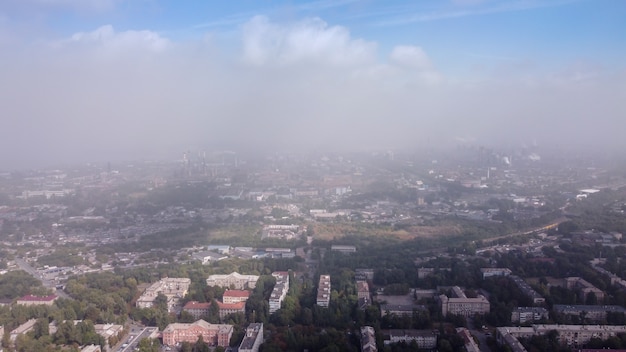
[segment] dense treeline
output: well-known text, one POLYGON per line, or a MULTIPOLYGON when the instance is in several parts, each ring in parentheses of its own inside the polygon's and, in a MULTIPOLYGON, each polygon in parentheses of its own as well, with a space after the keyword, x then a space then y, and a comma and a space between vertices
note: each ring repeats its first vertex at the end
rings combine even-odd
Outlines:
POLYGON ((39 294, 43 295, 49 293, 48 289, 44 288, 41 282, 22 270, 17 270, 8 272, 0 276, 0 299, 15 299, 28 294, 39 294))

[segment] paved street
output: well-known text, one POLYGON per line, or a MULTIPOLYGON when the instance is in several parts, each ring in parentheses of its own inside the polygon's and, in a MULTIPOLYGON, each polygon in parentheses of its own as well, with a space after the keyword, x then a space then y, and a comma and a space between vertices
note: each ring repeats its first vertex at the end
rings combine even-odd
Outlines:
POLYGON ((71 299, 69 295, 62 290, 56 288, 56 283, 53 281, 43 279, 40 273, 27 262, 20 258, 15 258, 15 262, 18 267, 22 270, 28 273, 37 279, 41 281, 44 286, 48 288, 53 290, 57 296, 64 298, 71 299))

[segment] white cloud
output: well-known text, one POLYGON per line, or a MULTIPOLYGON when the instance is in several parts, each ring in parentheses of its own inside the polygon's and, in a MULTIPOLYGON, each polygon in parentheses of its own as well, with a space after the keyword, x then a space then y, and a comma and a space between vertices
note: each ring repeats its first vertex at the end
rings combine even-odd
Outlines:
POLYGON ((0 44, 3 62, 0 68, 0 117, 0 158, 9 164, 17 144, 20 158, 79 160, 175 155, 195 145, 216 145, 278 150, 345 149, 439 146, 460 135, 474 136, 480 141, 511 143, 513 139, 531 138, 568 141, 586 139, 589 131, 607 131, 601 141, 619 141, 623 119, 619 114, 626 109, 624 72, 612 76, 594 65, 574 65, 563 77, 584 78, 584 73, 593 72, 600 78, 560 84, 534 65, 526 68, 522 78, 515 73, 521 70, 516 66, 492 73, 493 79, 483 79, 468 86, 467 80, 442 75, 437 71, 438 63, 419 46, 401 45, 380 53, 376 43, 353 37, 346 28, 311 19, 284 24, 256 16, 241 29, 241 45, 232 52, 216 50, 220 40, 175 42, 151 30, 116 31, 111 25, 77 33, 47 46, 38 41, 9 46, 0 44), (520 83, 523 77, 532 77, 532 84, 520 83))
POLYGON ((395 63, 401 66, 413 69, 420 70, 432 70, 432 64, 429 58, 426 54, 420 47, 414 46, 403 45, 394 47, 390 55, 390 59, 395 63))
POLYGON ((112 25, 104 25, 90 32, 79 32, 74 34, 68 39, 61 42, 62 46, 72 45, 98 49, 100 52, 110 55, 116 55, 141 50, 146 50, 152 52, 162 52, 170 45, 170 41, 155 32, 147 30, 140 30, 138 31, 132 30, 116 32, 112 25))
POLYGON ((370 63, 375 60, 376 44, 360 39, 353 39, 346 28, 339 26, 330 26, 325 22, 317 18, 304 20, 296 23, 285 25, 270 22, 266 17, 256 16, 243 26, 243 50, 244 60, 257 65, 270 64, 289 64, 305 62, 310 63, 337 65, 350 65, 370 63))

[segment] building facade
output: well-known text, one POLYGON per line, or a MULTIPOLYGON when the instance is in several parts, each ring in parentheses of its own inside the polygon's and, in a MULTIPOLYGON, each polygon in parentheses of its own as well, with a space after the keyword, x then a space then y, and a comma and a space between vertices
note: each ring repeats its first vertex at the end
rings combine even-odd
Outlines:
POLYGON ((199 335, 203 337, 203 341, 211 346, 228 346, 233 332, 233 326, 225 324, 211 324, 203 320, 199 320, 193 323, 173 323, 168 325, 164 330, 162 334, 163 338, 163 344, 171 346, 184 342, 195 343, 198 339, 199 335))
POLYGON ((43 296, 39 296, 27 295, 22 297, 17 300, 16 304, 29 306, 32 305, 48 305, 50 306, 54 304, 54 302, 58 297, 55 295, 43 296))
POLYGON ((172 312, 182 298, 187 294, 191 281, 189 278, 165 278, 156 282, 146 289, 136 302, 136 306, 139 308, 149 308, 153 306, 156 299, 159 294, 162 294, 167 297, 168 312, 172 312))
POLYGON ((207 286, 217 286, 221 287, 237 289, 238 290, 251 289, 255 288, 259 275, 244 275, 234 272, 226 275, 211 275, 206 279, 207 286))
POLYGON ((476 314, 483 315, 490 312, 490 305, 488 300, 484 296, 479 295, 475 298, 468 298, 462 290, 458 286, 452 287, 452 297, 450 298, 443 294, 439 296, 439 300, 441 308, 442 315, 453 314, 460 315, 466 317, 470 317, 476 314))
POLYGON ((241 302, 246 302, 250 296, 250 292, 245 290, 228 290, 224 292, 223 297, 223 303, 228 304, 236 303, 241 302))
POLYGON ((276 278, 276 283, 270 295, 269 302, 269 310, 270 314, 272 314, 281 308, 282 303, 288 292, 289 288, 289 276, 288 272, 275 272, 271 274, 276 278))
POLYGON ((330 299, 331 288, 330 275, 320 275, 319 283, 318 287, 316 303, 318 306, 325 307, 329 307, 330 299))
POLYGON ((185 304, 182 310, 192 315, 196 319, 200 319, 200 318, 208 315, 211 303, 207 302, 190 301, 185 304))
POLYGON ((389 331, 389 340, 384 341, 386 344, 391 343, 395 343, 404 342, 409 343, 413 341, 417 343, 418 348, 423 349, 434 349, 437 345, 437 335, 431 330, 411 330, 393 329, 389 331))

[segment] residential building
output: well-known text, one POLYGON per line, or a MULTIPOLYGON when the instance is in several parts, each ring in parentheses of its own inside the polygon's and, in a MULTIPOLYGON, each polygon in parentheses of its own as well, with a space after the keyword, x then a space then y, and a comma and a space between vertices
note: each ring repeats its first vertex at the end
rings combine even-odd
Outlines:
POLYGON ((557 331, 559 342, 563 345, 578 347, 588 342, 592 338, 598 338, 602 340, 606 340, 617 335, 626 333, 626 325, 568 325, 554 324, 550 325, 544 324, 537 324, 530 327, 500 327, 496 328, 496 340, 501 344, 509 345, 513 351, 524 351, 517 348, 512 347, 518 344, 521 345, 517 339, 521 337, 528 338, 537 335, 544 335, 552 331, 557 331))
POLYGON ((516 286, 521 290, 523 294, 532 299, 534 304, 544 304, 546 299, 529 286, 523 279, 518 276, 514 275, 508 275, 509 279, 513 281, 516 286))
POLYGON ((412 316, 414 312, 422 312, 427 311, 426 306, 422 305, 400 305, 384 304, 380 306, 381 313, 381 317, 384 317, 386 315, 407 316, 412 316))
POLYGON ((53 305, 55 300, 59 297, 55 296, 57 295, 39 296, 27 295, 22 297, 17 300, 16 304, 29 306, 32 305, 49 305, 49 306, 53 305))
POLYGON ((241 313, 245 313, 245 308, 246 302, 242 302, 230 303, 230 304, 217 301, 217 302, 219 309, 219 316, 221 320, 229 314, 241 313))
POLYGON ((364 309, 371 304, 371 297, 369 287, 367 281, 362 281, 358 280, 360 281, 356 281, 357 291, 359 306, 362 309, 364 309))
POLYGON ((225 275, 210 275, 206 281, 208 286, 216 286, 241 290, 254 288, 259 277, 258 275, 244 275, 235 272, 225 275))
POLYGON ((330 275, 320 275, 319 283, 318 287, 316 305, 323 307, 328 307, 330 302, 331 284, 330 279, 330 275))
POLYGON ((250 292, 245 290, 226 290, 223 295, 223 303, 228 304, 236 303, 241 302, 246 302, 250 296, 250 292))
POLYGON ((418 275, 418 279, 423 279, 429 276, 434 274, 435 270, 436 269, 432 267, 428 267, 426 268, 422 267, 417 269, 418 275))
POLYGON ((18 335, 27 333, 28 332, 32 330, 37 321, 36 319, 30 319, 16 328, 10 332, 10 341, 14 343, 18 335))
POLYGON ((480 352, 480 349, 470 332, 467 328, 460 327, 456 329, 457 335, 459 335, 464 341, 465 351, 468 352, 480 352))
POLYGON ((250 323, 246 329, 245 335, 238 349, 239 352, 259 352, 259 347, 263 342, 263 323, 250 323))
POLYGON ((112 324, 94 324, 94 329, 96 333, 104 338, 108 347, 109 342, 112 337, 120 337, 124 330, 124 325, 112 324))
POLYGON ((357 250, 355 246, 347 245, 331 245, 331 251, 336 251, 347 254, 352 253, 356 253, 357 250))
POLYGON ((179 304, 180 299, 186 295, 191 282, 190 278, 165 278, 156 282, 146 289, 136 302, 136 306, 139 308, 149 308, 153 306, 155 300, 160 293, 167 297, 168 312, 173 312, 175 307, 179 304))
POLYGON ((360 328, 361 336, 361 352, 377 352, 375 332, 374 328, 370 326, 364 326, 360 328))
POLYGON ((282 303, 288 292, 289 288, 289 272, 273 272, 272 274, 276 279, 276 283, 270 295, 269 302, 269 310, 270 314, 272 314, 281 308, 282 303))
POLYGON ((626 310, 624 307, 616 305, 554 305, 553 308, 554 312, 558 314, 572 316, 580 318, 584 322, 602 323, 606 322, 607 313, 615 313, 626 314, 626 310))
POLYGON ((497 276, 508 276, 512 274, 511 270, 507 268, 480 268, 481 271, 483 279, 490 277, 497 276))
POLYGON ((475 298, 468 298, 462 290, 457 286, 452 287, 452 297, 450 298, 443 294, 439 296, 439 300, 441 308, 442 314, 444 317, 448 314, 454 314, 461 315, 465 317, 470 317, 476 314, 483 315, 490 312, 490 305, 488 300, 484 296, 479 295, 475 298))
POLYGON ((201 303, 197 301, 188 301, 183 308, 183 311, 185 311, 192 315, 195 319, 199 319, 204 316, 208 316, 211 303, 209 302, 205 302, 201 303))
POLYGON ((604 292, 582 278, 578 277, 568 277, 564 279, 566 288, 571 290, 575 290, 578 294, 579 299, 583 302, 586 302, 591 293, 595 294, 596 302, 603 302, 605 296, 604 292))
POLYGON ((512 311, 511 316, 511 322, 518 323, 522 324, 536 322, 542 319, 548 319, 549 317, 548 311, 542 307, 518 307, 512 311))
POLYGON ((211 324, 203 320, 199 320, 193 323, 173 323, 168 325, 163 331, 162 336, 164 345, 172 346, 182 342, 186 342, 195 343, 200 335, 202 335, 204 341, 211 346, 228 346, 233 332, 233 326, 225 324, 211 324))
POLYGON ((385 344, 404 342, 409 343, 413 341, 417 343, 418 348, 423 349, 434 349, 437 345, 437 334, 431 330, 417 330, 409 329, 405 330, 399 329, 393 329, 388 331, 389 333, 389 339, 385 340, 385 344))
POLYGON ((88 345, 82 348, 81 351, 82 352, 102 352, 101 346, 99 345, 95 345, 91 344, 93 345, 88 345))
POLYGON ((369 280, 373 280, 374 275, 374 271, 373 269, 361 268, 357 268, 355 271, 355 279, 357 280, 361 280, 365 281, 369 280))

